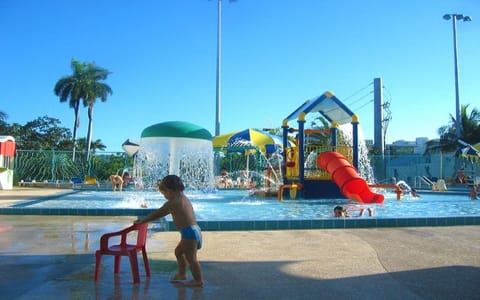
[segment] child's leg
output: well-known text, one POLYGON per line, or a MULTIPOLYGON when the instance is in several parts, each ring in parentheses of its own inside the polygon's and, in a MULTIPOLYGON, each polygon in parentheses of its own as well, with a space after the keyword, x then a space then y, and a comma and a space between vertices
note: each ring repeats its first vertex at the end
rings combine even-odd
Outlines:
POLYGON ((187 261, 185 257, 185 253, 182 244, 181 240, 174 251, 177 260, 178 270, 177 274, 173 275, 170 279, 174 281, 177 280, 185 280, 187 279, 186 272, 187 265, 187 261))
POLYGON ((188 263, 194 280, 184 284, 187 286, 194 286, 201 287, 203 286, 203 282, 201 268, 197 258, 197 241, 193 239, 182 239, 181 243, 183 246, 184 251, 186 260, 188 263))
POLYGON ((368 208, 369 216, 373 216, 374 214, 374 208, 368 208))

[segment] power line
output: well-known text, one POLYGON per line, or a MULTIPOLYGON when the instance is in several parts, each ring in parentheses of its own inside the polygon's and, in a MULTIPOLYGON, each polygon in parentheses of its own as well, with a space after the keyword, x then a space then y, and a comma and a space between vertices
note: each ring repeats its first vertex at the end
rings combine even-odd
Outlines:
POLYGON ((372 85, 373 85, 373 82, 368 83, 366 86, 365 86, 356 91, 352 94, 344 98, 343 101, 345 102, 349 99, 353 97, 363 91, 368 88, 372 85))

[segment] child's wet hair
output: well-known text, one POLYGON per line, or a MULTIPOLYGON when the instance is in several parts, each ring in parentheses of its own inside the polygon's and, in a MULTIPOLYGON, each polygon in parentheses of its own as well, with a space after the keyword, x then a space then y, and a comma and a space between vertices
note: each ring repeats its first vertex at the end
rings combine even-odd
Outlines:
POLYGON ((184 191, 185 188, 181 178, 176 175, 166 175, 162 180, 158 182, 158 189, 163 190, 184 191))

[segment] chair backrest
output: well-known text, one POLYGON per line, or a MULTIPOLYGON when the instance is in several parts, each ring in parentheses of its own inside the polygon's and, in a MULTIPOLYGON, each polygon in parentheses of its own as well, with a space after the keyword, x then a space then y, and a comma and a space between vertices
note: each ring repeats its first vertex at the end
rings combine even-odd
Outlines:
POLYGON ((148 223, 144 223, 140 224, 135 224, 132 226, 138 230, 137 238, 137 242, 136 246, 138 247, 142 247, 146 245, 148 223))
POLYGON ((134 224, 118 232, 121 237, 120 245, 125 246, 127 243, 128 236, 130 232, 135 231, 137 231, 137 235, 136 248, 145 246, 146 242, 147 236, 148 223, 143 223, 141 224, 134 224))

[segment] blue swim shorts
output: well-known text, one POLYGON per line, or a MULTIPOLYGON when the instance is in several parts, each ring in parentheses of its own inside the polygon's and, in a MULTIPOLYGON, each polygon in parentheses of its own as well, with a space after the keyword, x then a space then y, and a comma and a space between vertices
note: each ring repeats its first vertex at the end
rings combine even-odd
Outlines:
POLYGON ((197 249, 201 249, 202 245, 202 236, 200 227, 197 225, 193 225, 185 227, 184 228, 180 230, 182 239, 193 239, 197 241, 197 249))

